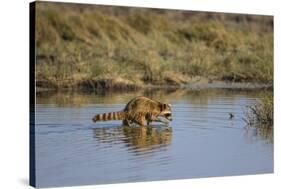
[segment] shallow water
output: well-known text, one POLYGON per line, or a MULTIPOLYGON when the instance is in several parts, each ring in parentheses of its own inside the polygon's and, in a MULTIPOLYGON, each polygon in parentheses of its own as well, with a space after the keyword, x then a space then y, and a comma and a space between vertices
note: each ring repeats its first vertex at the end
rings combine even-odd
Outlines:
POLYGON ((207 90, 156 90, 121 93, 38 93, 36 101, 36 125, 35 129, 36 137, 36 181, 38 187, 61 186, 143 181, 218 176, 267 173, 273 172, 273 146, 272 131, 264 130, 259 130, 253 127, 246 127, 243 118, 244 107, 251 104, 265 94, 261 92, 243 92, 239 91, 206 89, 207 90), (91 119, 94 114, 121 110, 130 99, 143 94, 148 97, 172 104, 173 120, 168 127, 156 125, 147 128, 133 127, 134 128, 122 127, 120 121, 113 121, 93 123, 91 119), (229 113, 234 113, 234 118, 229 120, 229 113))

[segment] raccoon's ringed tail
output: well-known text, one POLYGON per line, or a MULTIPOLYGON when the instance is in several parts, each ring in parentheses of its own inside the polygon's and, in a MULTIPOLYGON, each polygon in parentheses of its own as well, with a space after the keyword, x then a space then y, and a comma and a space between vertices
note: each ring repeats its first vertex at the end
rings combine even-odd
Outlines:
POLYGON ((120 111, 118 112, 114 112, 99 114, 96 115, 92 118, 93 122, 101 121, 116 120, 121 120, 125 118, 125 113, 124 111, 120 111))
POLYGON ((92 120, 94 123, 98 120, 96 120, 96 117, 95 115, 92 119, 92 120))

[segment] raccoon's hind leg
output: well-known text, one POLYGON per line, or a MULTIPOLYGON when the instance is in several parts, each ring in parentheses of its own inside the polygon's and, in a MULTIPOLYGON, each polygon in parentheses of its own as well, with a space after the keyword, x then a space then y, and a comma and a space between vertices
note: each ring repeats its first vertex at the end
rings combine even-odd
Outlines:
POLYGON ((131 128, 132 124, 131 126, 132 122, 130 120, 126 119, 124 119, 123 122, 123 126, 130 126, 131 128))

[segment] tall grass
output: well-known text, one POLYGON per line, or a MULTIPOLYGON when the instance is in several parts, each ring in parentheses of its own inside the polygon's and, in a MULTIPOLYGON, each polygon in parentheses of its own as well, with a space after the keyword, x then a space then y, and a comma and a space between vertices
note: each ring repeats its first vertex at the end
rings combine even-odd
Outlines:
POLYGON ((84 81, 89 81, 101 79, 119 78, 128 83, 137 84, 155 84, 160 85, 167 84, 178 85, 190 82, 192 77, 211 78, 236 82, 241 81, 271 83, 273 79, 273 18, 269 16, 258 16, 231 14, 207 13, 150 9, 83 5, 37 2, 36 27, 36 51, 37 55, 36 74, 38 84, 47 87, 70 87, 75 86, 84 81))
POLYGON ((246 121, 248 125, 253 125, 269 127, 273 127, 273 96, 271 95, 267 95, 253 105, 248 107, 248 108, 245 113, 246 116, 244 120, 246 121))

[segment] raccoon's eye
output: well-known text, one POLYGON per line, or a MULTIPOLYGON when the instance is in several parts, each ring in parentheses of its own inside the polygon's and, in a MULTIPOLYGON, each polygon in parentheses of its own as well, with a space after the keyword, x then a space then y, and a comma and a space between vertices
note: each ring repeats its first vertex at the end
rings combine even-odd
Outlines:
POLYGON ((170 113, 166 113, 165 116, 168 117, 173 115, 170 113))

